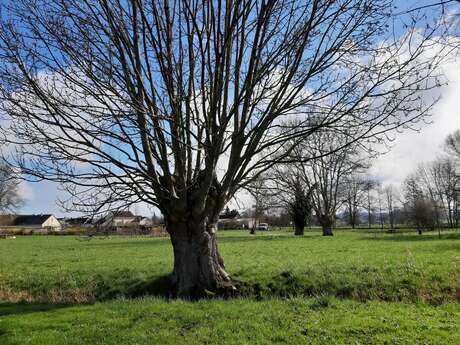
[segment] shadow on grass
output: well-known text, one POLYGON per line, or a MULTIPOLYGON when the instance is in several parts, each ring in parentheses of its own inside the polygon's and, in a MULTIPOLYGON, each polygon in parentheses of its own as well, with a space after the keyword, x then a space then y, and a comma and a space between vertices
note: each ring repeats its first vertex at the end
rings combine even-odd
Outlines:
POLYGON ((392 234, 385 233, 385 234, 380 233, 375 236, 369 236, 361 238, 361 240, 366 240, 389 241, 400 241, 421 242, 425 241, 446 240, 460 240, 460 232, 456 233, 449 232, 449 233, 441 233, 441 238, 439 239, 437 232, 429 231, 431 232, 424 232, 421 236, 416 233, 410 233, 412 234, 406 233, 400 234, 396 233, 392 234))
POLYGON ((0 302, 0 316, 17 315, 27 314, 39 312, 45 312, 53 310, 60 309, 72 306, 73 305, 67 304, 54 304, 32 303, 27 303, 23 302, 19 303, 14 303, 0 302))
POLYGON ((145 278, 123 275, 118 276, 114 275, 100 277, 94 282, 92 288, 87 290, 86 295, 79 294, 79 300, 72 300, 70 291, 69 296, 43 295, 36 296, 36 301, 28 302, 23 301, 19 302, 4 302, 0 301, 0 317, 4 316, 26 314, 38 312, 45 312, 78 305, 87 305, 97 302, 101 302, 113 300, 120 298, 132 299, 150 296, 151 297, 158 297, 167 299, 171 298, 171 284, 170 275, 165 275, 152 278, 145 278), (59 297, 65 297, 60 300, 59 297))
MULTIPOLYGON (((446 286, 438 284, 429 277, 424 281, 420 281, 420 277, 417 273, 401 275, 399 271, 385 277, 378 269, 364 266, 346 272, 332 271, 327 274, 316 270, 307 270, 302 272, 284 271, 271 277, 270 281, 256 282, 247 282, 239 280, 238 275, 234 281, 237 290, 223 286, 214 293, 202 293, 187 301, 191 302, 204 299, 213 298, 231 299, 236 298, 248 298, 256 300, 265 300, 273 298, 290 298, 294 296, 312 298, 318 297, 348 299, 364 302, 372 300, 415 303, 421 302, 436 305, 448 302, 458 302, 460 298, 459 290, 455 285, 446 286)), ((86 301, 70 301, 63 303, 58 301, 46 303, 0 303, 0 316, 14 315, 48 311, 78 305, 102 302, 118 299, 132 299, 146 297, 157 297, 161 299, 169 300, 173 298, 170 275, 165 275, 154 277, 145 277, 122 275, 110 275, 95 281, 86 301)))
POLYGON ((170 274, 166 274, 161 276, 143 279, 138 277, 120 276, 111 276, 97 281, 94 293, 95 299, 98 301, 102 301, 120 298, 137 298, 147 296, 154 296, 167 298, 171 297, 172 283, 171 284, 170 274))

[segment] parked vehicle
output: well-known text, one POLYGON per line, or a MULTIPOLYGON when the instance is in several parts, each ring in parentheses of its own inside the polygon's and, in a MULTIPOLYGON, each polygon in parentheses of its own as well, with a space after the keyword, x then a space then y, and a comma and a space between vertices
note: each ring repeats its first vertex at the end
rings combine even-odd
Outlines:
POLYGON ((256 229, 259 230, 265 231, 269 231, 269 227, 267 223, 259 223, 256 229))

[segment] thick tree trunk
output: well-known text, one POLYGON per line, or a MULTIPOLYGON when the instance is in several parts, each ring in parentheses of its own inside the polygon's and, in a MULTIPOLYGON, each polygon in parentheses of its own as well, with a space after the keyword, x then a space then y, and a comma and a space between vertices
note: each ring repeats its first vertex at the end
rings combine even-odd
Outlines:
POLYGON ((332 232, 333 224, 333 217, 328 215, 321 215, 318 220, 322 227, 323 236, 333 236, 333 230, 332 232))
POLYGON ((302 219, 294 219, 294 235, 298 236, 302 236, 304 235, 305 223, 302 219))
POLYGON ((202 296, 209 292, 213 293, 224 287, 232 288, 230 276, 226 273, 223 261, 219 253, 216 238, 216 226, 202 225, 191 227, 187 224, 176 224, 170 223, 168 226, 174 253, 174 268, 172 276, 172 281, 175 295, 178 297, 193 298, 202 296))
POLYGON ((297 236, 303 236, 304 234, 304 225, 297 225, 296 223, 295 228, 295 233, 293 233, 297 236))
POLYGON ((323 236, 333 236, 332 226, 322 226, 323 236))

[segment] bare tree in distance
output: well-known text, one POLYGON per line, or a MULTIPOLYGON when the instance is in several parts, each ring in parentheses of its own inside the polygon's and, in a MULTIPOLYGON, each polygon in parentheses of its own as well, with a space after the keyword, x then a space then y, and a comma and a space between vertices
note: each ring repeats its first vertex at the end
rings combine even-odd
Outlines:
POLYGON ((294 234, 297 236, 303 236, 304 232, 305 226, 310 223, 312 214, 312 194, 314 190, 315 186, 314 186, 307 190, 298 177, 293 183, 292 187, 293 187, 294 194, 292 198, 288 203, 288 209, 294 224, 295 230, 294 234))
POLYGON ((22 206, 24 202, 24 198, 21 196, 19 188, 20 181, 16 173, 12 168, 2 162, 0 165, 0 213, 11 213, 15 212, 18 208, 22 206))
POLYGON ((445 149, 448 154, 456 158, 456 159, 460 159, 460 130, 456 130, 448 135, 445 140, 445 149))
MULTIPOLYGON (((367 213, 367 219, 369 230, 372 226, 375 208, 374 204, 376 199, 375 194, 376 190, 378 193, 378 187, 379 183, 374 179, 369 176, 367 176, 364 180, 364 185, 365 197, 366 199, 364 203, 364 208, 366 209, 367 213)), ((378 195, 377 198, 378 200, 378 195)))
POLYGON ((275 197, 279 202, 279 204, 284 206, 287 210, 292 220, 294 227, 294 234, 297 236, 303 236, 304 234, 305 226, 310 223, 313 209, 312 200, 312 194, 317 186, 310 184, 299 170, 299 163, 295 164, 289 163, 291 164, 278 165, 271 173, 270 178, 271 182, 270 184, 275 193, 275 197))
POLYGON ((269 187, 268 182, 268 178, 264 175, 260 175, 251 181, 251 183, 247 184, 245 188, 253 198, 254 204, 252 208, 252 214, 253 222, 250 231, 251 234, 255 234, 257 226, 260 222, 260 218, 274 205, 274 201, 273 190, 269 187))
POLYGON ((418 184, 418 188, 422 191, 424 198, 429 200, 433 206, 435 223, 439 229, 445 220, 447 224, 451 228, 456 227, 458 220, 458 204, 459 206, 458 194, 460 182, 460 177, 458 173, 458 164, 450 157, 440 157, 431 162, 419 165, 415 172, 411 176, 409 181, 413 181, 418 184))
POLYGON ((389 185, 385 187, 384 186, 383 192, 384 190, 384 195, 386 204, 386 208, 388 216, 389 226, 390 224, 390 230, 395 230, 395 205, 397 197, 395 188, 393 185, 389 185))
POLYGON ((409 175, 403 183, 404 199, 404 206, 406 209, 409 217, 409 222, 417 228, 419 234, 422 234, 422 231, 428 229, 433 229, 436 223, 436 219, 434 201, 425 194, 419 182, 416 175, 409 175))
MULTIPOLYGON (((355 172, 345 176, 343 185, 344 191, 344 197, 345 211, 348 223, 353 229, 359 224, 360 219, 360 210, 365 207, 368 211, 368 216, 370 220, 371 207, 370 192, 372 188, 370 180, 365 179, 363 171, 359 173, 355 172), (366 206, 366 197, 368 203, 366 206)), ((361 167, 365 169, 365 166, 361 167)))
POLYGON ((335 222, 336 213, 343 205, 347 199, 347 190, 346 186, 347 178, 352 174, 360 171, 364 168, 362 152, 361 148, 357 145, 350 145, 337 151, 336 147, 343 147, 343 143, 347 137, 334 132, 324 130, 317 132, 311 136, 309 141, 297 147, 293 150, 293 158, 297 163, 291 163, 291 169, 295 169, 295 176, 300 176, 311 196, 311 203, 318 222, 321 226, 323 231, 323 236, 332 236, 335 222), (317 157, 313 158, 308 160, 307 157, 317 157))
POLYGON ((393 30, 392 1, 373 0, 305 1, 282 0, 212 1, 167 0, 162 2, 138 0, 17 0, 1 2, 0 33, 0 108, 6 119, 4 139, 17 150, 6 158, 32 179, 56 181, 65 185, 70 194, 69 209, 94 213, 143 201, 162 210, 174 251, 173 285, 174 295, 189 297, 203 292, 234 288, 218 250, 215 230, 219 213, 236 192, 279 162, 286 162, 295 147, 320 129, 347 135, 342 148, 359 141, 383 142, 388 131, 410 127, 428 115, 434 102, 423 95, 442 83, 437 66, 448 53, 447 47, 427 59, 425 52, 438 45, 438 27, 418 25, 417 18, 411 19, 404 33, 396 37, 393 30), (294 116, 300 124, 294 129, 285 128, 282 124, 294 116))
POLYGON ((378 183, 377 186, 377 197, 379 213, 379 221, 381 229, 383 230, 384 226, 384 216, 383 212, 384 208, 384 198, 385 200, 384 193, 385 195, 384 189, 382 185, 382 183, 378 183))

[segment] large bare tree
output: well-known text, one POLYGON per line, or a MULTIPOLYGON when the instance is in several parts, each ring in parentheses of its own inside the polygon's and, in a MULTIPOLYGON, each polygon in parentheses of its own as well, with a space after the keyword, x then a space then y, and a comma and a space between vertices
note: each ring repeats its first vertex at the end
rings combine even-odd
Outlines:
POLYGON ((320 128, 348 134, 344 146, 359 140, 384 139, 385 132, 409 125, 428 114, 432 103, 423 101, 425 92, 439 84, 437 66, 444 52, 426 59, 425 52, 436 44, 437 29, 429 25, 415 31, 416 19, 393 26, 391 0, 323 0, 301 1, 287 0, 209 1, 187 0, 16 0, 2 2, 0 33, 0 105, 7 118, 5 139, 15 146, 17 154, 7 157, 28 176, 64 183, 72 197, 69 208, 91 211, 142 201, 159 208, 164 216, 174 251, 173 282, 177 295, 186 296, 232 284, 217 247, 216 224, 220 211, 232 196, 259 174, 289 156, 292 149, 320 128), (294 116, 300 125, 291 130, 281 125, 294 116))

